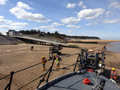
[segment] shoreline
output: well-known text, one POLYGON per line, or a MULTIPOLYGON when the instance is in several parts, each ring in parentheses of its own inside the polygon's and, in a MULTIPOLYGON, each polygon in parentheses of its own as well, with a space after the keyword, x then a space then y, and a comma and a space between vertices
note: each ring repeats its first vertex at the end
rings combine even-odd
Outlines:
MULTIPOLYGON (((106 48, 107 51, 114 52, 114 53, 120 53, 119 51, 116 51, 117 50, 117 48, 120 48, 118 46, 115 45, 108 45, 108 48, 106 48), (114 47, 115 49, 113 49, 114 47), (108 49, 110 49, 108 50, 108 49)), ((116 42, 111 42, 111 43, 116 43, 116 42)), ((110 44, 109 42, 108 44, 110 44)))

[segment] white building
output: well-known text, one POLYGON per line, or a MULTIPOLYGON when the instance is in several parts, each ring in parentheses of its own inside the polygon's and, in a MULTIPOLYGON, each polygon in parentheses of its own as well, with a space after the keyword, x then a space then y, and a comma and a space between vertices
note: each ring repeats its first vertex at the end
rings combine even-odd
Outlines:
POLYGON ((17 36, 22 34, 17 31, 13 30, 9 30, 8 33, 9 36, 17 36))

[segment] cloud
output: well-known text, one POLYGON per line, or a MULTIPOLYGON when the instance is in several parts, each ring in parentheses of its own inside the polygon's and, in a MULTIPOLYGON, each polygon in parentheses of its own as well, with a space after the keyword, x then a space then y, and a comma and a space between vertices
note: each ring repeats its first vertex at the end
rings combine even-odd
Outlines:
POLYGON ((105 10, 101 8, 97 8, 99 9, 86 9, 82 10, 77 14, 78 18, 92 19, 94 19, 98 18, 99 15, 103 14, 105 10))
POLYGON ((83 1, 80 1, 78 4, 78 6, 82 6, 83 5, 83 1))
POLYGON ((0 28, 13 29, 17 29, 24 28, 21 26, 27 26, 29 24, 25 23, 21 23, 17 22, 18 23, 13 23, 13 22, 9 20, 5 20, 3 16, 0 16, 0 24, 10 24, 8 25, 0 25, 0 28))
POLYGON ((5 5, 8 0, 0 0, 0 5, 5 5))
POLYGON ((58 33, 65 34, 65 32, 61 31, 58 33))
POLYGON ((4 30, 0 30, 0 33, 4 35, 6 35, 6 32, 8 31, 4 30))
POLYGON ((98 23, 100 20, 98 18, 96 21, 95 19, 94 25, 98 24, 98 23))
POLYGON ((72 12, 76 14, 78 12, 76 11, 72 12))
POLYGON ((30 4, 35 4, 32 2, 30 2, 30 4))
POLYGON ((106 15, 110 14, 110 11, 108 11, 107 10, 106 15))
POLYGON ((115 2, 111 4, 108 6, 115 8, 120 9, 120 3, 119 2, 115 2))
POLYGON ((88 26, 93 25, 90 23, 84 25, 88 26))
POLYGON ((48 29, 51 31, 59 31, 59 29, 48 29))
POLYGON ((57 22, 54 22, 53 25, 58 26, 64 25, 65 24, 61 24, 57 22))
POLYGON ((83 1, 80 1, 78 4, 78 6, 82 6, 83 9, 87 8, 87 6, 83 4, 83 1))
POLYGON ((29 7, 30 6, 26 4, 21 2, 17 2, 17 5, 16 6, 23 9, 28 9, 28 10, 33 8, 29 7))
POLYGON ((83 5, 82 7, 83 9, 87 8, 87 6, 83 5))
POLYGON ((30 12, 25 11, 23 8, 30 9, 30 8, 26 6, 26 4, 22 6, 20 6, 18 7, 18 4, 17 7, 15 7, 9 10, 12 14, 14 14, 18 19, 25 19, 30 21, 36 21, 36 22, 40 22, 43 23, 43 22, 47 22, 51 20, 44 17, 42 14, 38 14, 38 13, 34 14, 30 12), (25 6, 26 6, 26 7, 25 6))
POLYGON ((67 31, 70 33, 73 31, 71 30, 67 31))
POLYGON ((50 26, 40 26, 38 27, 44 29, 55 28, 53 25, 48 25, 50 26))
POLYGON ((81 19, 77 19, 74 17, 71 17, 67 18, 61 19, 61 22, 67 24, 75 24, 79 22, 77 21, 81 21, 81 19))
POLYGON ((56 27, 52 25, 48 25, 50 26, 41 26, 33 28, 34 29, 52 29, 56 27))
POLYGON ((115 19, 111 20, 107 19, 102 22, 104 23, 115 23, 120 22, 120 17, 119 19, 115 19))
POLYGON ((28 26, 28 23, 21 23, 17 22, 19 23, 13 23, 10 25, 19 26, 28 26))
POLYGON ((95 26, 97 23, 98 22, 94 22, 95 26))
POLYGON ((47 26, 41 26, 33 28, 34 29, 47 29, 51 31, 59 31, 59 29, 55 29, 55 26, 51 25, 47 26))
POLYGON ((67 27, 76 29, 80 28, 80 26, 70 25, 65 26, 67 27))
POLYGON ((17 27, 22 26, 28 26, 28 24, 26 23, 22 23, 18 22, 14 23, 13 22, 9 20, 5 20, 3 16, 0 16, 0 24, 10 24, 10 26, 6 25, 1 26, 1 27, 6 28, 12 28, 12 26, 15 28, 16 28, 17 25, 17 27), (14 26, 15 26, 15 27, 14 27, 14 26))
POLYGON ((107 11, 106 14, 107 17, 110 17, 110 14, 113 12, 107 11))
POLYGON ((68 4, 66 7, 69 8, 74 8, 76 4, 74 2, 73 4, 69 3, 68 4))
POLYGON ((14 26, 4 25, 0 25, 0 28, 13 29, 17 29, 24 28, 19 26, 14 26))
POLYGON ((9 20, 5 20, 3 16, 0 16, 0 24, 11 24, 13 22, 9 20))
POLYGON ((0 19, 3 19, 5 17, 1 16, 0 15, 0 19))

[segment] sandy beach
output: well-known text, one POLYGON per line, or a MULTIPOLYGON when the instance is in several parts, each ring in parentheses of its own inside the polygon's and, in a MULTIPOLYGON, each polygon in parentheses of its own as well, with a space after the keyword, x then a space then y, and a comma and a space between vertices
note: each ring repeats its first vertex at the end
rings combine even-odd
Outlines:
MULTIPOLYGON (((43 55, 47 58, 45 59, 49 59, 49 47, 51 46, 43 45, 27 44, 19 44, 17 45, 0 45, 0 78, 1 78, 7 75, 12 71, 16 72, 17 71, 25 68, 35 64, 40 63, 42 55, 43 57, 43 55), (34 46, 34 50, 32 51, 31 52, 30 48, 32 45, 34 46)), ((52 62, 52 60, 46 63, 46 69, 43 73, 42 70, 42 64, 40 64, 31 68, 14 74, 13 79, 11 90, 16 90, 28 83, 35 79, 46 72, 49 68, 52 62)), ((59 70, 60 71, 55 71, 51 73, 49 80, 51 80, 57 77, 62 75, 73 71, 73 67, 75 66, 69 66, 70 65, 75 63, 78 55, 74 55, 72 54, 80 53, 80 49, 76 48, 71 48, 63 47, 62 53, 61 57, 67 55, 73 55, 71 56, 62 58, 61 64, 60 67, 61 68, 68 66, 67 68, 59 70)), ((117 82, 120 82, 120 69, 119 71, 120 65, 120 53, 116 53, 108 51, 105 51, 106 56, 105 63, 106 64, 105 69, 105 73, 104 75, 109 78, 110 76, 110 71, 113 66, 115 67, 117 68, 115 68, 118 73, 118 78, 117 82)), ((105 42, 100 42, 97 44, 91 44, 73 43, 68 43, 73 45, 77 45, 80 47, 88 49, 99 50, 101 45, 105 45, 106 47, 110 47, 110 45, 107 45, 107 44, 112 41, 107 42, 103 41, 105 42)), ((39 82, 40 78, 39 79, 26 86, 20 89, 23 90, 35 90, 39 82)), ((9 80, 9 77, 6 78, 1 80, 0 81, 0 90, 3 90, 7 84, 9 80)), ((55 70, 56 64, 54 64, 53 69, 54 70, 55 70)), ((42 84, 44 84, 43 82, 42 84)))

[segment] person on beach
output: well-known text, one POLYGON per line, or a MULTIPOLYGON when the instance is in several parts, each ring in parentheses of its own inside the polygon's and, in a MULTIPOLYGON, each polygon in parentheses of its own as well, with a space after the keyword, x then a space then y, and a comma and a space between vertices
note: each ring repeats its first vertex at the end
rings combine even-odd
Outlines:
POLYGON ((117 71, 116 73, 114 66, 111 71, 111 79, 115 80, 116 82, 117 76, 117 71))
POLYGON ((59 57, 57 54, 52 55, 55 57, 56 67, 56 69, 59 69, 60 68, 59 57))
POLYGON ((45 65, 47 61, 45 57, 43 56, 42 55, 41 61, 43 65, 42 71, 46 70, 45 69, 45 65))
POLYGON ((32 52, 34 47, 32 46, 31 46, 31 50, 32 52))
POLYGON ((104 46, 104 50, 106 50, 106 46, 104 46))

